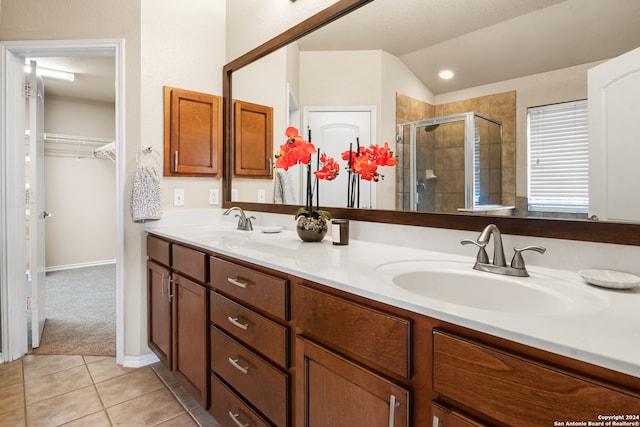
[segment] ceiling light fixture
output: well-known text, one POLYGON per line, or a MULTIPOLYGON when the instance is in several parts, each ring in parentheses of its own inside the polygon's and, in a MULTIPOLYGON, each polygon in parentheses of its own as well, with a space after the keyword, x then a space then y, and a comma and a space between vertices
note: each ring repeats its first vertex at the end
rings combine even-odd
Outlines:
MULTIPOLYGON (((44 78, 57 80, 69 82, 73 82, 75 79, 75 74, 71 72, 64 71, 53 69, 41 67, 36 67, 36 74, 41 77, 44 78)), ((25 73, 30 73, 31 69, 29 65, 25 65, 24 69, 25 73)))
POLYGON ((452 79, 455 75, 455 74, 452 70, 446 69, 439 71, 438 75, 441 79, 448 80, 452 79))

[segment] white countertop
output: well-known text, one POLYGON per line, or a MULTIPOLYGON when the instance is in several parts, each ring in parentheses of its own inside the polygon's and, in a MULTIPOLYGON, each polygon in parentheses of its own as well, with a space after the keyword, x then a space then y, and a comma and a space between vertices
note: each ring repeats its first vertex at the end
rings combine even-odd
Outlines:
MULTIPOLYGON (((610 290, 587 285, 577 273, 538 267, 527 267, 533 280, 548 277, 560 279, 569 286, 577 287, 602 303, 598 308, 557 314, 527 314, 486 310, 446 303, 415 295, 394 285, 377 270, 382 265, 398 261, 417 260, 456 261, 467 262, 471 271, 476 258, 392 245, 353 240, 346 246, 334 246, 328 238, 319 243, 303 243, 294 231, 286 230, 280 233, 263 233, 258 230, 247 232, 235 230, 235 222, 226 216, 224 221, 218 221, 213 219, 204 223, 181 224, 157 222, 149 223, 144 227, 148 232, 266 267, 281 271, 328 286, 458 325, 635 376, 640 378, 640 287, 629 290, 610 290)), ((528 304, 525 300, 513 304, 528 304)))

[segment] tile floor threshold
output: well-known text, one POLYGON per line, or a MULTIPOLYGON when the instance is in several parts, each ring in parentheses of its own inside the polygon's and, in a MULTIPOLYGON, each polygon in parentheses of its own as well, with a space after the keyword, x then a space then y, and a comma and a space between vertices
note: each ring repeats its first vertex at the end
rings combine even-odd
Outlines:
POLYGON ((0 364, 0 427, 37 426, 89 426, 93 427, 110 426, 153 426, 176 427, 187 426, 220 427, 213 417, 190 396, 167 369, 159 363, 141 368, 125 368, 116 364, 113 357, 28 355, 13 362, 0 364))

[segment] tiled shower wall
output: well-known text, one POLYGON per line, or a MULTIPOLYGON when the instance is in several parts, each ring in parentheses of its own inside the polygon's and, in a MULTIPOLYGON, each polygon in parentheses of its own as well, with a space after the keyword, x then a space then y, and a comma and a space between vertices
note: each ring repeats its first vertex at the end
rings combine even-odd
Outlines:
MULTIPOLYGON (((502 122, 502 144, 501 151, 502 181, 501 190, 503 205, 515 205, 515 160, 516 92, 510 91, 446 104, 432 105, 398 93, 396 97, 396 123, 401 124, 427 118, 436 118, 474 111, 502 122)), ((447 137, 437 147, 434 142, 437 132, 444 132, 445 127, 441 126, 431 132, 419 132, 418 136, 417 164, 425 166, 417 170, 419 183, 421 177, 426 176, 426 169, 432 169, 438 178, 434 181, 430 180, 425 182, 425 188, 419 186, 419 210, 427 210, 433 212, 456 212, 457 208, 464 206, 464 155, 462 134, 464 126, 462 122, 447 131, 447 137), (421 156, 430 158, 421 162, 421 156)), ((396 151, 402 161, 403 173, 396 175, 396 206, 405 210, 409 208, 410 197, 415 197, 416 189, 409 188, 409 136, 407 131, 403 138, 403 144, 398 144, 396 151)))

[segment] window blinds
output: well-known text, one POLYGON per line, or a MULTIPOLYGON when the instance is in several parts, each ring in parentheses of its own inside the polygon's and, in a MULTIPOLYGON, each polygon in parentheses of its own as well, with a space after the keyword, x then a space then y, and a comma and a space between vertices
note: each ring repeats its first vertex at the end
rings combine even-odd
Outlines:
POLYGON ((588 121, 587 100, 577 101, 532 108, 528 108, 528 139, 529 143, 528 158, 528 196, 529 210, 534 211, 565 212, 583 213, 588 211, 588 121))

